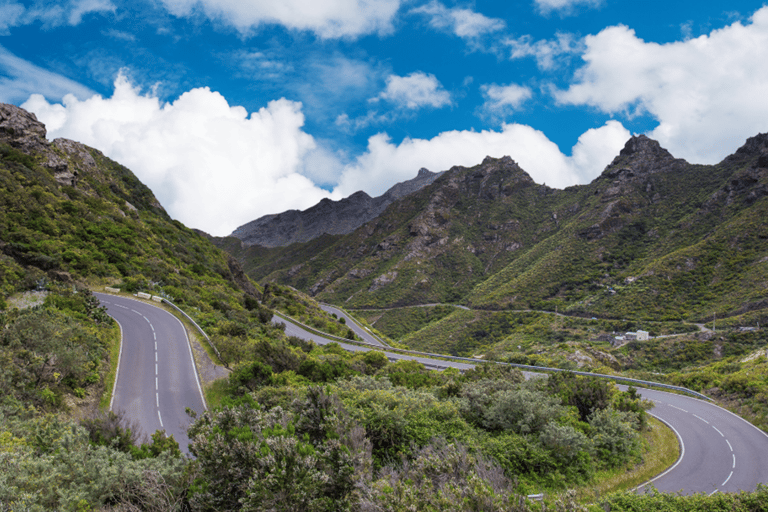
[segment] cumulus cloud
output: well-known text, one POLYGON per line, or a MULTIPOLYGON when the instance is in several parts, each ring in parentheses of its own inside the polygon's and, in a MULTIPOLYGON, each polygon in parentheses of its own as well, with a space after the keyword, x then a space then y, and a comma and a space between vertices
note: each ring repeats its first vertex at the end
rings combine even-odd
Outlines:
POLYGON ((602 4, 602 0, 533 0, 540 13, 545 14, 549 14, 553 12, 557 12, 561 15, 570 15, 575 13, 577 7, 581 7, 582 6, 592 8, 598 7, 602 4))
POLYGON ((392 22, 400 6, 401 0, 329 0, 317 1, 295 0, 161 0, 163 5, 175 16, 186 17, 202 14, 207 17, 227 24, 244 34, 266 24, 278 24, 290 29, 311 31, 323 38, 349 38, 374 33, 390 33, 393 29, 392 22))
POLYGON ((498 118, 502 118, 520 107, 524 102, 532 97, 532 92, 530 88, 515 84, 503 85, 491 84, 481 85, 480 88, 485 98, 485 102, 481 110, 492 117, 498 118))
POLYGON ((329 194, 299 172, 305 157, 317 148, 314 139, 302 130, 304 120, 300 104, 283 99, 270 102, 267 106, 249 115, 243 107, 230 106, 222 95, 205 88, 194 89, 183 94, 172 103, 164 104, 150 94, 142 94, 121 75, 116 81, 112 98, 94 96, 82 101, 67 95, 62 104, 50 104, 40 95, 33 95, 22 107, 34 112, 48 127, 49 138, 67 137, 95 147, 135 172, 139 178, 153 190, 170 215, 190 226, 218 235, 227 235, 236 227, 265 214, 276 213, 293 208, 307 209, 329 194))
POLYGON ((638 38, 633 30, 624 26, 611 27, 585 39, 584 65, 577 72, 574 83, 566 90, 556 91, 555 96, 560 104, 589 105, 607 113, 630 115, 650 115, 658 121, 658 126, 649 134, 675 155, 697 163, 716 163, 743 143, 745 139, 768 128, 768 67, 758 63, 768 62, 768 7, 763 7, 752 16, 750 24, 743 25, 739 22, 694 39, 665 44, 649 43, 638 38))
POLYGON ((527 35, 517 38, 511 38, 504 41, 504 44, 510 48, 510 59, 514 60, 523 58, 532 57, 536 59, 539 69, 544 70, 551 70, 563 63, 563 61, 572 55, 583 51, 583 45, 570 34, 558 33, 556 39, 534 41, 531 36, 527 35))
POLYGON ((44 69, 16 56, 0 45, 0 101, 17 104, 25 100, 32 94, 37 93, 56 100, 63 98, 67 94, 73 94, 80 98, 85 98, 93 95, 93 91, 77 82, 60 75, 44 69))
POLYGON ((487 17, 470 9, 458 8, 449 9, 436 0, 411 10, 410 13, 427 15, 430 19, 429 25, 438 30, 448 31, 464 39, 474 39, 486 34, 504 29, 506 25, 503 20, 487 17))
POLYGON ((419 168, 425 167, 433 171, 445 170, 455 165, 472 166, 481 162, 485 156, 499 157, 509 155, 537 182, 556 187, 563 187, 588 181, 598 176, 603 169, 619 152, 631 134, 617 121, 610 121, 603 126, 584 133, 573 148, 571 156, 566 156, 543 133, 528 126, 517 124, 505 124, 500 131, 454 131, 444 132, 431 139, 406 139, 395 145, 386 134, 377 134, 369 139, 367 150, 346 167, 334 192, 344 197, 358 190, 365 190, 371 195, 380 195, 395 183, 413 178, 419 168))
POLYGON ((386 80, 386 88, 374 101, 381 99, 391 102, 400 108, 405 108, 413 110, 425 107, 439 108, 451 104, 451 97, 449 92, 445 90, 435 76, 418 71, 403 77, 391 74, 386 80))

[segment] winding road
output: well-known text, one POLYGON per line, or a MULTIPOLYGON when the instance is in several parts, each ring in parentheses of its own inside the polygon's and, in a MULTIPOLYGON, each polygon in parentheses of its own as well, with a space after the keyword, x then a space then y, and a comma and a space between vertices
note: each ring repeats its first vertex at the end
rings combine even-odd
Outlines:
MULTIPOLYGON (((161 428, 175 437, 183 451, 187 452, 188 439, 186 429, 192 420, 185 412, 185 407, 201 413, 206 408, 195 369, 189 344, 183 325, 172 315, 153 305, 123 297, 96 293, 97 297, 121 326, 123 338, 119 368, 113 397, 112 410, 121 410, 148 435, 161 428)), ((639 389, 640 395, 656 404, 651 414, 666 423, 678 436, 682 455, 672 467, 639 489, 640 493, 651 486, 662 491, 700 493, 754 491, 759 483, 768 483, 768 435, 729 411, 702 400, 652 389, 639 389)), ((389 360, 407 359, 419 361, 429 368, 438 370, 447 368, 470 369, 473 364, 391 352, 382 347, 389 360)), ((286 324, 285 334, 324 344, 333 342, 276 317, 274 321, 286 324)), ((381 350, 376 347, 366 347, 349 343, 336 342, 349 351, 381 350)))
MULTIPOLYGON (((677 435, 681 450, 681 456, 671 468, 638 489, 642 492, 653 487, 661 491, 680 492, 684 494, 724 492, 754 491, 759 483, 768 483, 768 435, 742 418, 714 404, 698 399, 654 389, 639 388, 638 392, 644 398, 653 401, 655 406, 650 413, 668 425, 677 435)), ((392 352, 384 351, 390 360, 409 359, 421 362, 428 368, 438 370, 453 367, 462 370, 472 368, 472 364, 453 361, 440 360, 392 352)), ((329 339, 309 332, 294 324, 275 319, 286 324, 286 334, 323 344, 332 343, 329 339)), ((375 348, 337 342, 340 346, 351 351, 380 350, 375 348)), ((523 372, 529 378, 542 375, 538 373, 523 372)), ((338 315, 340 310, 330 309, 338 315)))
POLYGON ((189 440, 186 431, 192 419, 186 412, 187 408, 199 413, 203 412, 206 408, 185 328, 177 318, 159 307, 137 300, 124 297, 99 293, 93 293, 107 309, 108 314, 119 323, 122 334, 122 343, 117 375, 110 408, 114 411, 120 411, 141 430, 142 435, 148 436, 163 428, 167 435, 173 435, 184 453, 188 453, 189 440))

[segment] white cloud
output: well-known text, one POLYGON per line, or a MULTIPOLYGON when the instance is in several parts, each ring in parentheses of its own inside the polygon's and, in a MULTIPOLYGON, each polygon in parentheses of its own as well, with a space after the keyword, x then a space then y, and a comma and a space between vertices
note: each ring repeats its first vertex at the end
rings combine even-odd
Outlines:
POLYGON ((272 102, 251 115, 242 107, 230 106, 222 95, 205 88, 194 89, 185 93, 172 103, 164 104, 151 95, 143 95, 121 75, 116 81, 112 98, 94 96, 81 102, 72 96, 65 97, 62 104, 50 104, 42 96, 34 95, 22 106, 36 114, 48 127, 49 138, 67 137, 97 148, 134 171, 139 178, 152 189, 170 215, 188 225, 216 235, 227 235, 236 227, 263 215, 293 208, 307 208, 330 195, 300 173, 304 160, 317 146, 313 138, 302 130, 304 120, 300 104, 283 99, 272 102))
POLYGON ((594 8, 598 7, 602 4, 602 0, 534 0, 539 12, 545 15, 555 11, 562 15, 569 15, 574 13, 577 7, 582 6, 594 8))
POLYGON ((430 17, 429 25, 436 29, 448 31, 463 39, 474 39, 486 34, 504 29, 506 25, 503 20, 487 17, 470 9, 458 8, 449 9, 436 0, 411 10, 411 13, 426 15, 430 17))
POLYGON ((25 11, 25 7, 21 4, 14 2, 11 2, 0 5, 0 35, 9 35, 9 28, 17 26, 22 23, 20 22, 25 11))
POLYGON ((481 109, 493 117, 502 118, 520 107, 524 102, 532 97, 532 92, 530 88, 515 84, 503 85, 489 84, 480 86, 480 88, 486 100, 481 109))
POLYGON ((378 33, 384 34, 393 31, 392 22, 400 6, 401 0, 258 0, 161 0, 163 4, 174 16, 185 17, 201 13, 209 18, 223 22, 246 34, 264 24, 280 24, 289 29, 311 31, 323 38, 357 37, 365 34, 378 33))
POLYGON ((47 3, 38 3, 28 8, 17 2, 7 2, 0 6, 0 34, 7 34, 10 27, 22 26, 40 21, 45 28, 56 27, 63 25, 75 26, 80 24, 85 16, 92 13, 114 12, 116 8, 110 0, 72 0, 55 4, 47 3))
POLYGON ((41 68, 14 55, 0 45, 0 101, 17 104, 35 93, 41 94, 48 98, 58 100, 69 94, 82 98, 90 97, 94 94, 90 89, 68 78, 41 68))
POLYGON ((403 77, 391 74, 386 80, 387 85, 384 91, 373 100, 383 99, 395 104, 399 107, 413 110, 424 107, 440 108, 451 103, 450 93, 444 89, 434 75, 418 71, 403 77))
POLYGON ((581 136, 572 150, 572 156, 566 156, 543 133, 528 126, 516 124, 504 125, 501 131, 456 131, 444 132, 431 139, 406 139, 396 146, 386 134, 377 134, 369 139, 367 151, 346 167, 334 192, 339 195, 346 196, 358 190, 366 190, 371 196, 380 195, 395 183, 413 178, 418 169, 425 167, 433 171, 445 170, 455 165, 473 166, 481 162, 485 156, 500 157, 510 155, 536 182, 555 187, 561 187, 587 182, 599 175, 604 168, 619 152, 631 134, 618 122, 611 121, 599 128, 590 130, 581 136))
POLYGON ((565 58, 576 53, 583 51, 583 44, 579 41, 575 40, 571 34, 557 33, 557 39, 533 41, 529 35, 514 39, 508 39, 504 41, 504 44, 510 47, 510 58, 514 60, 523 58, 532 57, 536 59, 539 69, 544 70, 550 70, 556 68, 565 58))
POLYGON ((629 115, 648 114, 660 123, 649 135, 656 139, 674 155, 698 163, 716 163, 743 143, 746 138, 768 129, 768 67, 761 64, 768 61, 768 7, 763 7, 754 14, 749 25, 737 23, 697 38, 668 44, 648 43, 638 38, 632 30, 624 26, 609 27, 598 34, 585 39, 584 66, 577 72, 574 83, 566 91, 556 91, 555 96, 561 104, 584 105, 596 107, 604 112, 629 115))

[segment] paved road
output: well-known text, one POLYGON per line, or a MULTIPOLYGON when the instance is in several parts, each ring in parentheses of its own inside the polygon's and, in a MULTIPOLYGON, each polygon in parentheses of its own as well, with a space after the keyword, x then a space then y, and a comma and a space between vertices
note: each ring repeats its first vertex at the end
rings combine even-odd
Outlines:
POLYGON ((356 320, 347 315, 344 311, 336 307, 326 304, 321 304, 321 308, 328 313, 335 314, 340 318, 344 318, 347 326, 353 330, 358 336, 366 342, 377 346, 386 347, 387 345, 369 331, 359 324, 358 324, 356 320))
MULTIPOLYGON (((682 449, 682 456, 674 466, 650 483, 660 491, 681 492, 686 494, 699 493, 754 491, 759 483, 768 483, 768 435, 736 415, 709 402, 681 395, 650 389, 640 388, 639 394, 655 403, 655 408, 651 410, 651 414, 667 423, 677 433, 682 449)), ((472 364, 413 356, 383 351, 391 359, 412 359, 421 362, 429 368, 440 369, 451 367, 462 369, 473 368, 472 364)), ((330 343, 328 339, 310 333, 293 324, 285 322, 287 334, 323 344, 330 343)), ((344 348, 351 351, 364 351, 377 349, 348 344, 338 343, 344 348)), ((524 372, 527 378, 540 377, 539 373, 524 372)))
MULTIPOLYGON (((150 434, 161 427, 174 436, 186 453, 188 443, 186 429, 191 420, 185 413, 185 406, 199 412, 205 408, 185 331, 177 319, 160 308, 134 300, 110 295, 96 294, 123 329, 123 347, 112 409, 125 411, 130 419, 137 421, 144 432, 150 434)), ((672 427, 680 438, 683 455, 676 465, 651 483, 661 491, 706 492, 736 492, 740 490, 754 490, 759 482, 768 482, 768 436, 741 418, 721 408, 701 400, 655 390, 640 389, 642 396, 655 402, 656 406, 651 412, 672 427)), ((466 369, 474 365, 384 351, 390 359, 413 359, 435 369, 451 367, 466 369)), ((332 341, 308 332, 286 321, 286 334, 325 344, 332 341)), ((350 351, 365 351, 374 349, 341 342, 341 346, 350 351)))
POLYGON ((192 420, 184 411, 187 407, 199 413, 206 409, 185 328, 178 319, 161 308, 133 299, 108 294, 94 293, 110 315, 120 324, 123 338, 118 373, 110 410, 124 412, 130 421, 136 422, 143 434, 149 436, 159 429, 163 429, 177 440, 182 451, 188 453, 189 440, 186 431, 192 420))
POLYGON ((639 389, 640 394, 657 405, 649 412, 673 427, 680 439, 683 455, 678 464, 652 483, 658 490, 690 493, 736 492, 743 490, 754 491, 758 483, 768 482, 768 435, 738 416, 709 402, 685 396, 648 389, 639 389))

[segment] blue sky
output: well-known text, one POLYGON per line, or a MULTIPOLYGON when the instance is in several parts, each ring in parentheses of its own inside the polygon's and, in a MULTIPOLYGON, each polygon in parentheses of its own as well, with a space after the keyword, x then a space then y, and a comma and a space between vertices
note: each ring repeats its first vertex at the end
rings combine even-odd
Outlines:
POLYGON ((490 1, 416 0, 73 0, 66 2, 0 1, 0 100, 30 109, 48 126, 49 138, 66 137, 91 145, 133 170, 152 189, 171 215, 188 225, 220 236, 261 215, 311 206, 324 197, 338 199, 362 189, 375 197, 397 182, 412 178, 422 166, 434 171, 480 163, 485 156, 511 156, 537 181, 557 188, 590 181, 600 174, 632 134, 647 133, 677 156, 696 163, 716 163, 739 147, 747 137, 768 130, 768 8, 761 2, 569 0, 490 1))

